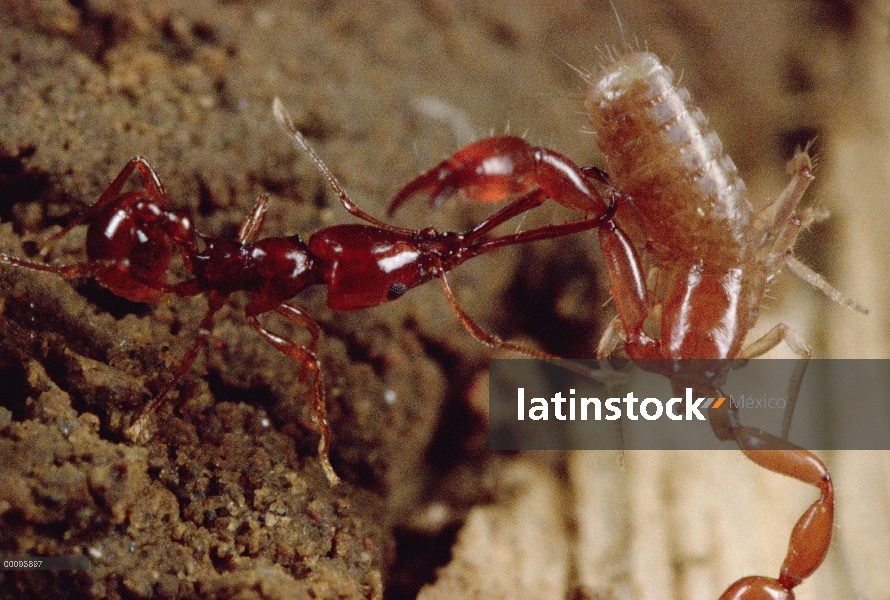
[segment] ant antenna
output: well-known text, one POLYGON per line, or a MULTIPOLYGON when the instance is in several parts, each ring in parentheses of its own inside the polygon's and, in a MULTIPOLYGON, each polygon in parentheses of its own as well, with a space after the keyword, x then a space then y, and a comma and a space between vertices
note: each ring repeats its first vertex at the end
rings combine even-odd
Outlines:
POLYGON ((273 114, 278 123, 294 140, 301 149, 306 152, 316 167, 328 183, 331 188, 338 196, 343 205, 349 213, 374 225, 390 231, 405 231, 382 222, 361 210, 349 197, 329 168, 315 152, 304 137, 295 126, 279 98, 277 96, 273 102, 273 114))

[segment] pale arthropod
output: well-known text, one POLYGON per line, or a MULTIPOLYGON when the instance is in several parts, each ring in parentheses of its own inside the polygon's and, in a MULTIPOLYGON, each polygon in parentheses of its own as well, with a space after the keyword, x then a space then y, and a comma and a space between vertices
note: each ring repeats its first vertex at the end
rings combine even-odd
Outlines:
MULTIPOLYGON (((820 215, 816 210, 797 208, 813 176, 812 160, 806 151, 798 151, 788 166, 793 178, 776 200, 756 213, 746 195, 745 186, 703 113, 692 104, 688 91, 674 84, 673 72, 650 52, 631 52, 607 64, 599 76, 591 79, 586 104, 598 145, 606 157, 611 182, 627 201, 619 220, 646 233, 635 247, 605 249, 618 316, 600 345, 600 354, 609 354, 621 337, 630 358, 747 358, 760 355, 784 341, 801 357, 810 357, 809 348, 782 323, 743 349, 744 338, 756 322, 766 287, 784 265, 847 306, 868 312, 843 296, 792 256, 792 248, 799 233, 820 215), (652 260, 652 274, 645 273, 637 249, 652 260)), ((766 468, 817 486, 821 497, 802 516, 792 533, 788 553, 777 579, 760 576, 743 578, 725 591, 721 599, 793 598, 792 589, 819 567, 827 552, 833 528, 833 488, 827 468, 815 455, 767 433, 742 426, 737 411, 726 403, 720 409, 712 409, 709 419, 717 438, 735 441, 750 459, 766 468)), ((716 391, 719 377, 699 378, 696 386, 716 391)), ((676 383, 683 373, 669 374, 676 383)))
MULTIPOLYGON (((760 212, 754 210, 734 164, 686 90, 674 84, 674 74, 651 52, 631 52, 609 61, 589 82, 586 105, 598 144, 606 157, 608 175, 596 168, 578 169, 562 156, 555 172, 552 152, 511 137, 491 138, 474 143, 407 185, 391 202, 391 211, 415 194, 426 193, 436 198, 457 192, 480 201, 501 201, 539 186, 549 197, 571 208, 602 215, 606 199, 616 208, 616 218, 602 218, 599 234, 617 314, 598 347, 600 356, 610 355, 621 342, 630 359, 725 359, 758 357, 785 340, 800 357, 809 357, 810 351, 789 328, 781 324, 745 348, 742 343, 755 322, 767 287, 784 264, 834 299, 862 312, 866 312, 793 257, 792 248, 799 233, 821 215, 818 210, 797 208, 813 176, 813 163, 806 150, 798 151, 789 164, 792 179, 779 197, 760 212)), ((830 544, 833 522, 834 491, 828 469, 814 454, 770 433, 741 425, 737 410, 725 402, 710 409, 709 421, 718 439, 734 441, 753 462, 819 488, 821 497, 803 514, 792 532, 789 549, 778 578, 758 576, 742 578, 723 593, 720 600, 790 599, 794 589, 822 563, 830 544)), ((677 388, 693 384, 700 394, 716 395, 725 371, 702 373, 688 363, 662 362, 662 371, 677 388)))
MULTIPOLYGON (((705 115, 692 104, 688 91, 673 84, 673 72, 652 53, 634 51, 612 62, 599 78, 591 79, 586 105, 598 144, 606 157, 611 184, 620 190, 629 208, 619 211, 621 221, 632 230, 631 221, 643 228, 646 238, 640 245, 659 267, 659 284, 650 303, 642 285, 631 298, 625 292, 616 301, 629 344, 640 347, 630 353, 662 358, 738 358, 745 335, 756 321, 766 287, 784 264, 837 300, 867 313, 794 258, 791 250, 798 234, 821 214, 813 209, 796 210, 813 176, 812 162, 806 151, 799 151, 788 165, 793 178, 781 195, 760 213, 754 211, 732 160, 724 152, 718 135, 708 127, 705 115), (661 331, 657 343, 643 333, 640 315, 624 315, 621 311, 651 303, 662 305, 661 331)), ((760 354, 785 339, 799 355, 807 355, 807 350, 786 327, 779 325, 746 354, 760 354)))

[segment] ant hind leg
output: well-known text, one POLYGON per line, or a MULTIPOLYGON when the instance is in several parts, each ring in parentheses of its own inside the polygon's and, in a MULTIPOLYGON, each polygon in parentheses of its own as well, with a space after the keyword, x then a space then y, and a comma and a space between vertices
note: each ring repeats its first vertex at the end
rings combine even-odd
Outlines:
POLYGON ((326 399, 320 362, 313 351, 318 339, 318 327, 302 309, 285 303, 275 309, 278 313, 298 325, 307 329, 313 339, 309 347, 278 335, 271 331, 260 323, 258 315, 253 312, 249 303, 246 309, 248 323, 272 346, 284 354, 298 361, 314 375, 313 386, 312 418, 319 428, 321 435, 318 450, 322 468, 331 485, 336 485, 340 480, 330 462, 329 453, 331 445, 331 436, 326 413, 326 399))
POLYGON ((58 265, 39 263, 23 259, 10 255, 4 253, 0 253, 0 262, 4 262, 12 266, 31 269, 55 274, 67 280, 95 277, 102 271, 108 268, 119 264, 119 261, 106 259, 76 263, 65 265, 58 265))
POLYGON ((439 273, 439 277, 441 281, 444 292, 450 304, 457 314, 464 326, 471 335, 482 343, 493 348, 501 348, 539 359, 560 361, 560 357, 538 350, 512 343, 503 341, 495 335, 490 334, 483 329, 470 318, 457 303, 446 277, 445 273, 439 273))

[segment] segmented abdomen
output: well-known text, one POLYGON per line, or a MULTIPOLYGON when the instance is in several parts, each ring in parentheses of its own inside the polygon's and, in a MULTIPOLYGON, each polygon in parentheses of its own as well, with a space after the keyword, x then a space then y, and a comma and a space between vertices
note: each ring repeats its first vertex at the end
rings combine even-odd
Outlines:
POLYGON ((607 65, 597 80, 592 78, 586 102, 599 147, 606 156, 610 182, 622 192, 631 195, 641 215, 652 250, 661 260, 701 260, 728 265, 738 263, 747 247, 745 236, 752 210, 745 194, 745 187, 730 157, 724 154, 718 135, 708 127, 704 114, 693 105, 687 89, 673 85, 673 72, 652 53, 634 51, 607 65))

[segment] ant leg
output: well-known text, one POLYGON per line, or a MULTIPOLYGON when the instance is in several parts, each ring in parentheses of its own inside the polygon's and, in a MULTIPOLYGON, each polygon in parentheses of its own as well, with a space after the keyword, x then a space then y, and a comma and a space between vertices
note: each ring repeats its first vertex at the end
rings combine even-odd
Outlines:
POLYGON ((345 209, 351 214, 376 226, 389 231, 411 234, 412 230, 402 229, 383 222, 366 213, 353 203, 328 167, 314 151, 303 136, 297 129, 283 106, 282 102, 276 97, 273 103, 273 111, 275 118, 281 127, 293 138, 296 143, 310 158, 332 189, 336 193, 345 209))
POLYGON ((167 197, 163 185, 155 172, 144 158, 137 156, 129 161, 108 187, 102 193, 95 203, 84 210, 70 223, 60 231, 43 241, 42 246, 47 247, 70 231, 74 227, 88 220, 107 205, 118 198, 124 185, 135 169, 138 169, 142 177, 145 190, 149 197, 162 207, 167 207, 167 197))
MULTIPOLYGON (((330 443, 330 431, 326 415, 326 401, 320 362, 312 350, 294 341, 282 337, 272 332, 260 323, 257 314, 253 314, 249 303, 247 310, 247 321, 269 344, 284 354, 298 361, 314 374, 313 389, 312 418, 319 428, 321 435, 318 448, 321 465, 331 485, 336 485, 340 480, 330 463, 329 455, 330 443)), ((287 304, 283 304, 275 310, 284 317, 301 326, 312 319, 300 308, 287 304)), ((307 328, 313 338, 312 346, 317 338, 317 325, 307 328)))
POLYGON ((194 342, 184 355, 179 366, 171 379, 159 393, 143 409, 132 425, 126 430, 125 434, 131 441, 138 441, 145 437, 144 431, 148 421, 185 373, 189 370, 201 348, 205 346, 210 335, 214 317, 227 300, 227 296, 211 290, 208 297, 208 308, 198 327, 198 332, 194 342))
POLYGON ((462 235, 461 243, 445 257, 440 257, 438 267, 438 275, 441 280, 446 296, 467 330, 482 343, 494 347, 501 347, 538 358, 555 359, 556 357, 545 353, 505 342, 483 330, 471 320, 458 305, 444 274, 468 259, 501 247, 564 236, 601 226, 605 220, 611 219, 609 212, 602 217, 581 220, 559 225, 552 225, 474 243, 476 238, 507 219, 540 204, 546 196, 539 188, 517 200, 474 229, 462 235))
MULTIPOLYGON (((34 262, 0 252, 0 263, 5 263, 13 267, 24 268, 51 273, 59 276, 66 280, 73 280, 94 278, 98 280, 102 276, 108 274, 108 269, 118 268, 125 272, 129 267, 125 260, 113 259, 101 259, 64 265, 48 264, 34 262)), ((143 302, 160 298, 163 294, 173 292, 175 287, 161 282, 149 282, 132 280, 141 287, 139 296, 137 300, 143 302)), ((117 287, 113 293, 127 297, 126 292, 117 287)))
MULTIPOLYGON (((606 262, 613 297, 618 313, 619 321, 624 325, 627 351, 634 358, 660 358, 661 354, 655 341, 644 332, 643 327, 649 311, 648 293, 641 260, 629 237, 619 228, 612 218, 613 205, 602 216, 560 225, 551 225, 537 229, 492 239, 468 247, 461 255, 461 261, 503 246, 557 237, 598 227, 600 243, 606 262)), ((473 240, 478 230, 487 231, 497 224, 489 225, 489 221, 495 221, 500 216, 515 210, 514 216, 537 205, 547 193, 541 189, 537 189, 519 199, 467 234, 469 240, 473 240)), ((456 264, 449 264, 447 270, 454 267, 456 264)))
POLYGON ((262 228, 270 197, 266 192, 258 196, 254 207, 240 228, 238 235, 238 241, 243 244, 254 243, 262 228))
POLYGON ((0 252, 0 262, 4 262, 12 266, 53 273, 67 280, 94 277, 103 270, 120 264, 121 261, 105 259, 65 265, 56 265, 33 262, 0 252))
POLYGON ((553 361, 561 361, 560 357, 541 351, 504 341, 497 337, 488 333, 472 320, 457 303, 444 272, 439 272, 438 275, 441 281, 444 292, 449 302, 459 317, 462 323, 469 333, 483 344, 493 348, 501 348, 529 356, 535 358, 553 361))
MULTIPOLYGON (((306 330, 310 336, 310 342, 306 347, 313 356, 316 352, 320 335, 320 330, 318 325, 304 310, 297 306, 284 302, 275 309, 278 313, 306 330)), ((308 383, 308 371, 301 368, 300 383, 308 383)))
MULTIPOLYGON (((156 173, 153 169, 143 157, 138 156, 130 161, 140 172, 147 192, 151 198, 164 208, 166 208, 168 203, 166 193, 164 187, 156 173)), ((96 203, 101 202, 103 197, 108 193, 107 189, 96 203)), ((119 195, 120 186, 114 194, 119 195)), ((118 178, 116 178, 114 183, 116 183, 118 178)))

